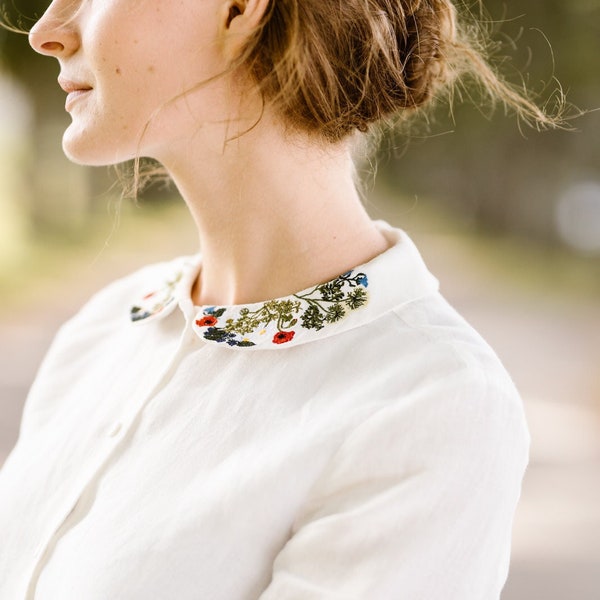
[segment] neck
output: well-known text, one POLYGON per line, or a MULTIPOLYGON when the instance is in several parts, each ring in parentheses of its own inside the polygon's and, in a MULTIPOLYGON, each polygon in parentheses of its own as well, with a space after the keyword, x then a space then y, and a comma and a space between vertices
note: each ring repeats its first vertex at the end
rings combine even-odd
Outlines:
POLYGON ((189 146, 161 159, 188 205, 198 229, 203 259, 201 272, 192 292, 194 303, 200 305, 225 305, 257 302, 287 295, 330 279, 372 258, 386 249, 387 244, 364 210, 353 182, 353 166, 349 150, 341 147, 322 149, 311 144, 294 142, 281 134, 279 128, 261 122, 257 127, 218 151, 208 153, 206 140, 194 139, 189 146))

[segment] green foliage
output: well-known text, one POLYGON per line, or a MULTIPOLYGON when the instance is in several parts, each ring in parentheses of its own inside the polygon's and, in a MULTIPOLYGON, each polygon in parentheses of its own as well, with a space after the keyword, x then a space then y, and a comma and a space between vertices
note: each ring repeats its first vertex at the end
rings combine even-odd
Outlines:
MULTIPOLYGON (((293 295, 294 299, 273 300, 262 303, 254 311, 247 308, 240 309, 239 317, 227 319, 224 330, 228 333, 235 333, 242 336, 253 333, 262 326, 266 327, 272 324, 280 331, 292 328, 298 324, 299 315, 301 326, 306 329, 321 330, 325 324, 339 321, 347 314, 346 309, 354 310, 367 303, 368 294, 365 288, 368 284, 366 275, 362 273, 354 275, 349 271, 330 282, 319 285, 304 293, 293 295)), ((221 316, 222 311, 218 314, 213 310, 211 316, 221 316)))

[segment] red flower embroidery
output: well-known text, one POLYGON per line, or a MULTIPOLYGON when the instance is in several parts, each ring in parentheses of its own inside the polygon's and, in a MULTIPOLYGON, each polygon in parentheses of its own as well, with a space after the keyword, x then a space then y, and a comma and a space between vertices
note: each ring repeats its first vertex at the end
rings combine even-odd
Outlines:
POLYGON ((208 315, 202 318, 203 319, 196 320, 196 325, 200 327, 213 326, 217 324, 218 320, 218 319, 213 316, 208 315))
POLYGON ((295 331, 281 331, 274 335, 273 343, 277 344, 281 344, 286 343, 292 340, 295 334, 295 331))

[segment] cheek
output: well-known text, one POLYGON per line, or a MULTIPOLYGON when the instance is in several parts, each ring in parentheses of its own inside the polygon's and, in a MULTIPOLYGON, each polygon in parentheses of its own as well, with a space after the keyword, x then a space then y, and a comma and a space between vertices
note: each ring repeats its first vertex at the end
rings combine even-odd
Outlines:
POLYGON ((99 85, 101 95, 108 104, 115 104, 126 111, 128 107, 137 107, 137 112, 146 112, 150 106, 166 102, 184 90, 184 83, 173 70, 172 66, 162 57, 143 56, 139 57, 132 53, 125 56, 118 56, 107 58, 102 70, 98 75, 99 85))
POLYGON ((168 92, 161 83, 156 66, 146 58, 138 60, 134 53, 105 54, 100 58, 101 66, 96 73, 97 91, 95 110, 98 116, 104 113, 104 118, 114 120, 115 124, 128 128, 143 119, 147 120, 160 102, 164 101, 168 92))
MULTIPOLYGON (((175 27, 161 12, 164 0, 150 0, 143 11, 136 11, 136 18, 118 20, 98 19, 93 28, 88 30, 90 35, 90 47, 94 49, 94 64, 99 84, 106 87, 104 95, 109 102, 108 94, 124 96, 131 93, 134 103, 138 103, 141 108, 151 103, 165 103, 214 76, 224 69, 223 58, 206 14, 201 21, 197 12, 207 13, 207 7, 202 10, 198 7, 175 27), (119 23, 128 23, 127 27, 119 26, 119 23)), ((124 105, 129 103, 126 98, 122 98, 124 105)))

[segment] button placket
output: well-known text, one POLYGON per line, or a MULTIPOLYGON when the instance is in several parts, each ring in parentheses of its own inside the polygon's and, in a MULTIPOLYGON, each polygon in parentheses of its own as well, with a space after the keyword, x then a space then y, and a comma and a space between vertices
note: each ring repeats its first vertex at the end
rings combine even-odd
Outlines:
POLYGON ((33 557, 35 564, 33 571, 29 579, 29 590, 35 589, 39 575, 39 564, 45 553, 48 544, 52 542, 59 533, 63 524, 72 512, 75 506, 91 482, 95 481, 98 474, 109 459, 120 445, 123 438, 139 414, 147 403, 154 395, 178 358, 182 350, 186 336, 186 332, 182 331, 177 348, 155 383, 144 396, 138 399, 137 406, 131 413, 122 416, 111 424, 105 426, 104 437, 111 440, 96 462, 86 469, 85 479, 75 486, 77 490, 68 504, 70 508, 52 529, 52 534, 45 543, 41 542, 34 548, 33 557))

